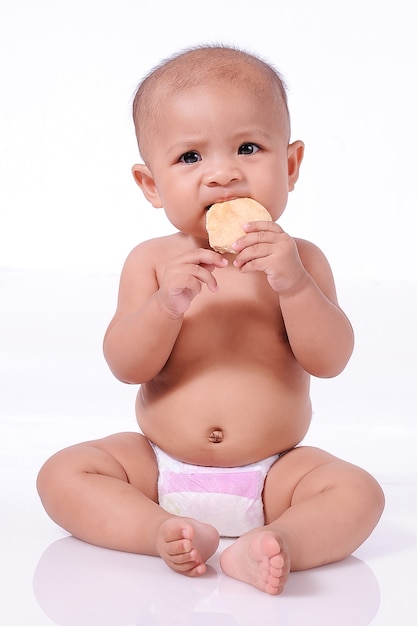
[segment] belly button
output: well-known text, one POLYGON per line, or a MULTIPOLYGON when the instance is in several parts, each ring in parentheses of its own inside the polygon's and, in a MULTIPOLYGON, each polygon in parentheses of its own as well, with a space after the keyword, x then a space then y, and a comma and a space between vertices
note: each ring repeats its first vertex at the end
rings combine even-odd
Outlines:
POLYGON ((213 443, 219 443, 223 441, 224 436, 222 431, 217 429, 216 428, 209 436, 209 441, 213 443))

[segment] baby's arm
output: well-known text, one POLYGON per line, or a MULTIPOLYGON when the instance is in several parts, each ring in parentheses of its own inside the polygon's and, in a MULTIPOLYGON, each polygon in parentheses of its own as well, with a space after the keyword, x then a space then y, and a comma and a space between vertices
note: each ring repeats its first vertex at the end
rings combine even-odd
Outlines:
POLYGON ((189 250, 163 263, 160 259, 167 254, 158 247, 157 239, 140 245, 132 251, 125 264, 121 276, 117 309, 104 337, 104 354, 110 368, 116 377, 125 382, 136 384, 149 381, 161 371, 169 357, 181 328, 184 314, 188 309, 192 301, 200 292, 204 283, 210 291, 217 292, 217 283, 212 273, 215 267, 223 267, 226 263, 218 253, 206 249, 189 250), (156 261, 162 266, 157 279, 156 261))
POLYGON ((243 272, 263 270, 273 290, 277 292, 289 342, 295 357, 303 368, 312 375, 320 377, 334 377, 343 370, 352 353, 354 341, 353 332, 348 319, 338 305, 333 276, 328 262, 323 253, 314 245, 306 241, 293 239, 275 223, 253 222, 245 229, 248 235, 239 239, 235 247, 237 254, 235 265, 243 272))
POLYGON ((305 271, 304 278, 293 289, 280 293, 280 305, 290 344, 295 356, 306 371, 317 377, 332 377, 340 373, 346 365, 352 353, 354 342, 354 336, 350 322, 338 304, 332 271, 323 253, 315 246, 305 241, 297 240, 297 246, 305 271))

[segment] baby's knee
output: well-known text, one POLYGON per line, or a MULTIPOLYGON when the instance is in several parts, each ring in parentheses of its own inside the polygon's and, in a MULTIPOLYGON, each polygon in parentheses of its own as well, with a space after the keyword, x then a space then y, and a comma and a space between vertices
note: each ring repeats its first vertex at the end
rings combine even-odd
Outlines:
POLYGON ((379 520, 383 512, 385 505, 385 498, 384 493, 379 483, 372 475, 362 468, 346 463, 345 466, 347 470, 346 479, 341 481, 341 486, 344 487, 345 495, 351 504, 352 510, 355 510, 362 521, 366 525, 367 523, 373 528, 379 520))
POLYGON ((364 471, 365 476, 364 481, 366 488, 368 491, 368 502, 372 507, 378 519, 381 515, 385 507, 385 496, 382 487, 374 477, 368 473, 364 471))
POLYGON ((56 453, 44 463, 38 473, 36 484, 37 490, 41 500, 47 510, 49 509, 49 504, 53 501, 57 499, 62 492, 63 483, 65 483, 65 477, 76 471, 75 467, 71 468, 71 458, 66 449, 56 453))

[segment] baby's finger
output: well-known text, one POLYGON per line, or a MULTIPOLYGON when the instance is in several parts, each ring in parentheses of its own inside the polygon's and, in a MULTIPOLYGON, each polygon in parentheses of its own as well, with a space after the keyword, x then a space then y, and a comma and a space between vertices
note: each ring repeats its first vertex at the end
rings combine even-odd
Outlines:
POLYGON ((281 235, 283 231, 279 232, 275 230, 268 230, 270 231, 262 230, 255 230, 247 232, 247 234, 240 238, 232 245, 232 249, 238 254, 244 250, 250 248, 254 246, 258 246, 262 244, 273 244, 278 242, 281 235))
POLYGON ((243 225, 242 227, 247 233, 260 231, 273 232, 280 234, 284 232, 282 228, 276 223, 272 221, 261 221, 253 221, 243 225))
MULTIPOLYGON (((205 284, 210 291, 214 292, 218 291, 218 285, 213 273, 212 273, 216 266, 213 264, 193 264, 191 267, 191 274, 201 283, 205 284)), ((220 265, 223 266, 223 263, 220 265)))
POLYGON ((254 265, 255 261, 260 261, 267 257, 271 254, 271 245, 264 243, 258 243, 256 242, 251 245, 245 246, 242 250, 237 253, 236 258, 233 262, 233 265, 238 268, 241 269, 248 264, 251 264, 246 268, 260 269, 254 265))
POLYGON ((183 258, 184 262, 208 267, 209 266, 220 267, 218 268, 225 267, 229 262, 219 253, 213 250, 204 248, 198 248, 186 253, 183 258))

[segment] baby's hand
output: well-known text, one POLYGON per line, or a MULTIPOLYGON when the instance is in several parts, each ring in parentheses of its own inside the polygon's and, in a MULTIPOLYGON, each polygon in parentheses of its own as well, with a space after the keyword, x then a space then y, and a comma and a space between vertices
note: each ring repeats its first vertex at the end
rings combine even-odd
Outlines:
POLYGON ((166 268, 160 284, 158 295, 160 306, 173 318, 180 318, 187 311, 193 299, 201 292, 204 283, 210 291, 214 292, 218 291, 218 285, 213 273, 213 269, 227 267, 228 261, 215 251, 201 248, 184 253, 174 258, 166 268))
POLYGON ((279 293, 287 292, 297 289, 298 285, 302 285, 306 276, 306 272, 299 256, 297 246, 293 238, 283 231, 279 225, 273 222, 263 221, 256 221, 245 225, 244 229, 247 234, 239 239, 233 246, 237 256, 233 264, 243 273, 257 271, 261 271, 265 273, 268 281, 273 290, 279 293))

